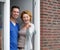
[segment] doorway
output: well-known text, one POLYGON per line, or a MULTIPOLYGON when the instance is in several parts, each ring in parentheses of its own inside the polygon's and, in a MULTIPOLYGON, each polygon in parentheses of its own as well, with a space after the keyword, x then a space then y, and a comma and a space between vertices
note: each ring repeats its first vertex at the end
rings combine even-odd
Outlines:
MULTIPOLYGON (((13 7, 11 6, 16 5, 20 7, 20 13, 24 10, 30 10, 32 12, 33 16, 33 17, 32 20, 33 18, 32 23, 34 23, 36 31, 36 35, 35 35, 33 40, 34 42, 34 50, 40 50, 40 0, 10 0, 10 7, 13 7)), ((20 24, 21 26, 21 21, 19 17, 18 20, 18 21, 20 24)))

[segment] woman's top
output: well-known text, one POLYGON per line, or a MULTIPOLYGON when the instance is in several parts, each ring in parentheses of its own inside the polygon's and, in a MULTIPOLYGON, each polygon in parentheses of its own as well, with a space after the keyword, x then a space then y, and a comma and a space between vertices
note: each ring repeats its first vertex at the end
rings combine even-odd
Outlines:
POLYGON ((26 37, 26 29, 21 29, 19 32, 18 44, 18 47, 25 47, 25 43, 26 37))
POLYGON ((30 23, 31 26, 26 30, 20 30, 19 33, 20 31, 19 36, 18 47, 21 46, 19 47, 24 47, 24 50, 32 50, 33 46, 32 48, 32 38, 33 34, 35 34, 34 24, 30 23))

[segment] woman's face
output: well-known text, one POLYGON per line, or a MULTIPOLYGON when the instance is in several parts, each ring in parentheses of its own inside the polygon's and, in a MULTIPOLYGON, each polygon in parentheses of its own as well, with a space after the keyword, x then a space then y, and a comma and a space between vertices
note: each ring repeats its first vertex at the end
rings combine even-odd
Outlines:
POLYGON ((27 14, 23 14, 23 18, 22 18, 24 23, 26 24, 30 23, 30 16, 27 14))

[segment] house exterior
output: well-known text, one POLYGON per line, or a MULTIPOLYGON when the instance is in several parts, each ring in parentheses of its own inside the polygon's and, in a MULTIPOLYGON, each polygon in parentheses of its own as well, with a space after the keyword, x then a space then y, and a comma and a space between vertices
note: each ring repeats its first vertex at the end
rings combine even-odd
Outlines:
MULTIPOLYGON (((0 46, 1 50, 10 50, 10 7, 11 5, 10 4, 11 0, 0 0, 0 3, 3 3, 1 4, 0 5, 2 5, 0 10, 1 10, 2 13, 0 14, 3 18, 2 19, 3 23, 2 21, 2 28, 0 32, 1 36, 0 37, 1 42, 0 40, 1 44, 0 42, 1 45, 0 46), (1 39, 2 37, 2 41, 1 39)), ((34 38, 35 38, 34 41, 34 50, 40 50, 40 0, 33 0, 33 4, 32 2, 33 8, 33 13, 34 17, 33 15, 33 21, 35 26, 36 32, 36 34, 34 38), (37 25, 36 26, 36 24, 37 24, 37 25)), ((11 4, 13 4, 12 2, 11 4)), ((21 0, 21 1, 22 1, 23 0, 21 0)), ((18 3, 18 2, 17 1, 17 3, 18 3)), ((28 6, 28 8, 29 8, 29 7, 28 6)), ((0 21, 0 23, 1 23, 1 22, 0 21)))

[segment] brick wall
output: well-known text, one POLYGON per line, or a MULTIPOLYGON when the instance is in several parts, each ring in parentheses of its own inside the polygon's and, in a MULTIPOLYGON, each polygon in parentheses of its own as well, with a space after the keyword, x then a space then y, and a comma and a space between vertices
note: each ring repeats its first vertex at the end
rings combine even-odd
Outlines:
POLYGON ((41 43, 40 41, 41 45, 41 50, 60 50, 60 0, 41 0, 40 2, 41 6, 40 4, 41 9, 40 7, 41 11, 41 14, 40 15, 41 23, 40 21, 41 25, 39 26, 41 26, 40 30, 41 28, 41 41, 40 39, 41 43))

